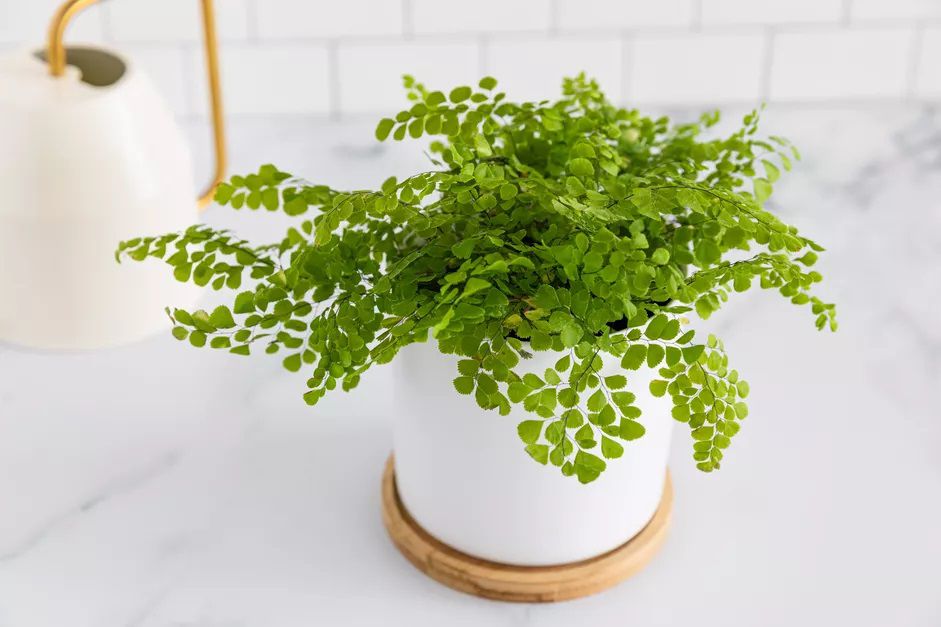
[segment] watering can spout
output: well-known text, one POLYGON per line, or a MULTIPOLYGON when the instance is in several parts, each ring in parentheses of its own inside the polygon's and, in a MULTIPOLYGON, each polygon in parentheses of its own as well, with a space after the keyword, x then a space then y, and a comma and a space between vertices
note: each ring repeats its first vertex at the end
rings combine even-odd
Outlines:
POLYGON ((226 170, 225 138, 212 0, 201 0, 216 163, 209 183, 200 193, 196 192, 189 149, 169 107, 133 59, 96 47, 65 47, 63 40, 67 27, 75 15, 98 0, 68 0, 57 10, 49 29, 45 50, 15 53, 0 59, 0 182, 5 190, 0 212, 0 341, 31 347, 55 349, 95 348, 138 340, 168 325, 163 310, 168 304, 189 305, 195 303, 196 289, 172 280, 158 263, 131 268, 115 265, 113 252, 119 242, 147 232, 176 232, 198 221, 198 210, 209 203, 226 170))

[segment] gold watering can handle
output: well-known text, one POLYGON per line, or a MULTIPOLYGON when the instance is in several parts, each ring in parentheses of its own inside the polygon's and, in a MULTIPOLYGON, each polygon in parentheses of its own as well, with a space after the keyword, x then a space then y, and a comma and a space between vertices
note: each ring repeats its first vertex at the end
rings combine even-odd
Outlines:
MULTIPOLYGON (((212 181, 198 199, 198 206, 202 209, 211 201, 216 188, 224 179, 226 168, 226 143, 218 63, 218 47, 216 33, 213 0, 200 0, 202 8, 207 75, 209 87, 215 156, 215 167, 212 181)), ((64 33, 70 21, 76 14, 99 0, 67 0, 56 11, 49 29, 47 57, 51 74, 57 77, 63 75, 66 65, 66 52, 63 42, 64 33)))

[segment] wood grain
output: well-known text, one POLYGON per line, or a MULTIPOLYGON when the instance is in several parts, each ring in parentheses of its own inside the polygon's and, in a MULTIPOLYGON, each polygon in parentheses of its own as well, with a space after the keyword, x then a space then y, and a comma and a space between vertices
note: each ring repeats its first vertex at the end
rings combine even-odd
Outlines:
POLYGON ((389 456, 382 480, 382 513, 385 526, 395 546, 416 567, 430 577, 454 589, 480 597, 511 602, 554 602, 582 597, 602 591, 628 578, 644 567, 659 550, 666 537, 671 515, 673 494, 671 480, 667 472, 662 499, 658 509, 646 527, 627 543, 605 554, 583 561, 556 566, 532 567, 515 566, 479 559, 456 550, 437 540, 422 529, 403 507, 396 488, 393 457, 389 456))

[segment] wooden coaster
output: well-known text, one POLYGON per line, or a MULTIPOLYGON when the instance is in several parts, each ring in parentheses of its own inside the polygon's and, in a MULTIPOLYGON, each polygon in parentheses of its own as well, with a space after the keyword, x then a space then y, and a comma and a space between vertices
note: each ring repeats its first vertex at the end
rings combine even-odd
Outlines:
POLYGON ((395 546, 417 568, 435 580, 457 590, 484 598, 516 602, 552 602, 578 598, 602 591, 630 577, 646 565, 658 551, 665 539, 671 516, 673 495, 671 479, 668 472, 660 505, 651 520, 643 530, 622 546, 595 558, 563 565, 540 567, 515 566, 479 559, 456 550, 434 538, 418 525, 403 506, 396 489, 393 456, 389 456, 382 481, 382 512, 384 524, 395 546))

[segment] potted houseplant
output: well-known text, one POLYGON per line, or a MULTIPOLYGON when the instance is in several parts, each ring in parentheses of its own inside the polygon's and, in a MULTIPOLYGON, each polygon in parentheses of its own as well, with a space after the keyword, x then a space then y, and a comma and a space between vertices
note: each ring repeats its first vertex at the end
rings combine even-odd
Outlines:
MULTIPOLYGON (((717 112, 679 126, 610 104, 594 82, 582 76, 565 80, 561 100, 511 104, 489 76, 477 86, 433 92, 406 76, 410 109, 378 122, 377 139, 431 136, 432 168, 404 179, 388 178, 379 189, 341 191, 303 181, 268 165, 219 186, 215 200, 224 205, 284 212, 299 219, 280 242, 258 246, 206 226, 123 242, 117 257, 162 259, 172 266, 177 280, 240 290, 232 305, 208 311, 169 310, 175 338, 247 355, 255 346, 280 355, 287 370, 307 373, 306 401, 312 405, 337 386, 350 391, 371 367, 393 361, 398 365, 393 507, 401 509, 390 524, 415 527, 398 546, 433 575, 453 585, 498 598, 555 599, 591 592, 584 566, 632 545, 670 507, 665 460, 674 422, 690 428, 695 465, 706 473, 717 469, 747 410, 748 385, 729 364, 720 339, 697 337, 686 317, 708 318, 734 292, 760 285, 812 310, 818 328, 836 328, 834 307, 809 293, 822 276, 811 269, 821 248, 763 208, 775 181, 799 154, 785 138, 757 138, 758 113, 747 114, 741 128, 727 137, 705 139, 702 134, 719 120, 717 112), (476 583, 462 586, 473 575, 447 576, 436 563, 453 548, 457 569, 487 565, 523 577, 528 596, 476 583), (578 586, 545 581, 546 573, 571 572, 561 563, 577 569, 578 586)), ((621 571, 608 569, 600 588, 637 567, 643 556, 621 571)))

